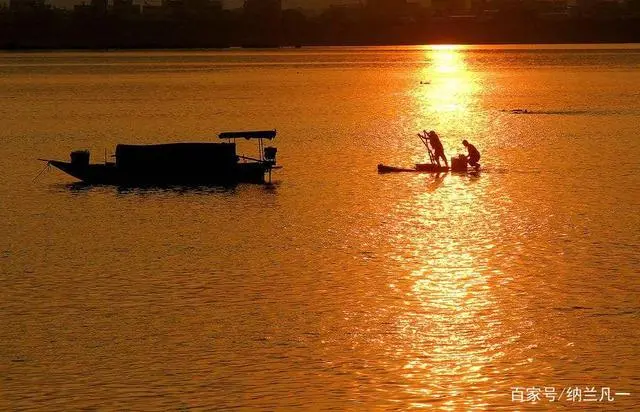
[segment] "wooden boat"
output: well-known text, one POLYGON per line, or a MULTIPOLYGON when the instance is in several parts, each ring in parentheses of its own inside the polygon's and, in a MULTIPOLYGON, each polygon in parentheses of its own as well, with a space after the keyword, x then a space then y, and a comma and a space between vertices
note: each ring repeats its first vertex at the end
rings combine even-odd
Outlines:
POLYGON ((116 145, 115 162, 105 162, 101 164, 90 164, 90 151, 73 151, 69 162, 55 160, 39 159, 88 184, 126 185, 209 185, 243 183, 264 183, 267 174, 270 182, 272 170, 280 167, 275 165, 277 149, 273 147, 265 147, 263 140, 272 140, 277 135, 275 131, 228 132, 219 134, 219 139, 227 139, 226 143, 176 143, 149 145, 116 145), (253 139, 257 140, 261 158, 254 158, 236 155, 236 142, 237 138, 253 139))

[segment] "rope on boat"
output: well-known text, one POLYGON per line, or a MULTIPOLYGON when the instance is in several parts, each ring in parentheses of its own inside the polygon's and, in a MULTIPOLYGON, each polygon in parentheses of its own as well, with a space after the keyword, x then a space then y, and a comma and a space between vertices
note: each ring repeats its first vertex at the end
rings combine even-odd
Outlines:
POLYGON ((48 170, 50 170, 51 166, 49 161, 47 161, 45 167, 36 175, 32 181, 32 183, 36 182, 36 181, 42 174, 48 170))

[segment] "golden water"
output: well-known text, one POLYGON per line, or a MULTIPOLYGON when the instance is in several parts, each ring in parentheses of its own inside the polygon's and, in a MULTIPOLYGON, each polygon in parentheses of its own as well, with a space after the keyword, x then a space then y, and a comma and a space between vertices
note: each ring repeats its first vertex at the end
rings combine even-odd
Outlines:
MULTIPOLYGON (((336 48, 266 51, 51 53, 0 54, 0 234, 0 409, 80 410, 178 410, 226 408, 361 410, 427 408, 442 410, 640 409, 639 315, 640 174, 640 48, 633 46, 567 46, 336 48), (232 189, 126 189, 69 185, 75 180, 54 170, 31 182, 42 167, 36 157, 66 158, 71 150, 87 147, 98 162, 118 144, 214 140, 220 131, 277 128, 280 169, 272 187, 242 185, 232 189), (465 137, 481 150, 483 170, 476 175, 376 174, 377 163, 407 167, 426 158, 416 133, 426 128, 439 131, 448 157, 462 151, 465 137), (571 385, 631 393, 609 402, 513 402, 513 388, 553 387, 559 392, 571 385), (533 113, 517 115, 508 110, 520 108, 533 113)), ((253 148, 243 144, 241 152, 251 155, 253 148)))

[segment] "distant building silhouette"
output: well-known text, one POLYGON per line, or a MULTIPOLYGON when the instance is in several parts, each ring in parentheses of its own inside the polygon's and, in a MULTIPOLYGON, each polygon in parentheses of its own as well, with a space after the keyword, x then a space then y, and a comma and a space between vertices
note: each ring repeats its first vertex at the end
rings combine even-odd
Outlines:
POLYGON ((28 12, 45 9, 46 8, 44 0, 10 0, 9 5, 9 9, 12 11, 21 13, 28 12))
POLYGON ((222 10, 222 2, 219 0, 162 0, 162 7, 167 14, 176 16, 183 15, 181 16, 189 15, 195 18, 204 16, 222 10))
POLYGON ((91 0, 90 5, 94 11, 98 14, 106 14, 108 7, 108 0, 91 0))
MULTIPOLYGON (((366 0, 366 9, 369 15, 373 16, 378 19, 383 19, 396 20, 400 17, 407 15, 409 8, 409 4, 407 0, 366 0)), ((415 7, 416 3, 410 3, 415 7)))
POLYGON ((244 10, 245 16, 267 19, 279 18, 281 14, 282 6, 282 0, 245 0, 244 6, 244 10))
POLYGON ((228 9, 222 9, 222 0, 77 0, 73 12, 49 6, 52 0, 8 0, 6 8, 0 5, 0 47, 8 49, 59 48, 128 48, 227 47, 231 46, 266 47, 290 45, 419 44, 446 43, 515 43, 640 42, 640 0, 294 0, 236 0, 234 8, 229 8, 230 0, 223 0, 228 9))
POLYGON ((395 13, 399 10, 406 8, 407 4, 407 0, 367 0, 366 4, 367 8, 380 12, 384 12, 395 13))
POLYGON ((280 45, 281 41, 282 5, 282 0, 245 0, 243 12, 245 28, 245 38, 244 45, 250 47, 267 47, 280 45))
POLYGON ((133 0, 113 0, 113 4, 112 9, 114 14, 120 17, 128 17, 140 14, 140 5, 133 5, 133 0))
POLYGON ((391 8, 397 7, 407 3, 407 0, 367 0, 367 6, 370 7, 382 9, 391 8))

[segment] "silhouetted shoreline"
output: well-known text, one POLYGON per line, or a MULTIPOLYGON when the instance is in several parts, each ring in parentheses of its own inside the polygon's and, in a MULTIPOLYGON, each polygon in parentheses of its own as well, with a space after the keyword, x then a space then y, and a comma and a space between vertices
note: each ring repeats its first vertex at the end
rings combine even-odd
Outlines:
POLYGON ((277 47, 320 46, 414 45, 427 44, 529 44, 598 43, 640 43, 640 15, 536 15, 508 12, 491 15, 463 16, 414 16, 409 19, 358 14, 325 14, 315 17, 309 17, 287 10, 274 19, 248 18, 243 13, 223 10, 197 14, 172 14, 157 16, 141 14, 102 14, 54 9, 31 10, 27 13, 0 9, 0 50, 93 50, 116 49, 190 49, 194 48, 221 49, 232 47, 263 48, 277 47))
POLYGON ((604 41, 600 42, 595 41, 591 42, 527 42, 529 43, 520 42, 467 43, 459 42, 405 43, 399 44, 395 43, 383 44, 379 43, 375 44, 336 44, 304 45, 299 47, 283 46, 257 47, 224 46, 222 47, 192 47, 188 46, 166 47, 110 47, 106 48, 88 47, 63 47, 59 48, 53 47, 6 47, 0 48, 0 53, 19 53, 74 52, 92 52, 99 53, 135 51, 212 51, 235 50, 263 50, 286 49, 298 49, 308 47, 352 47, 401 46, 446 45, 477 46, 523 45, 591 45, 624 44, 631 45, 640 44, 640 41, 624 41, 610 42, 604 41))

